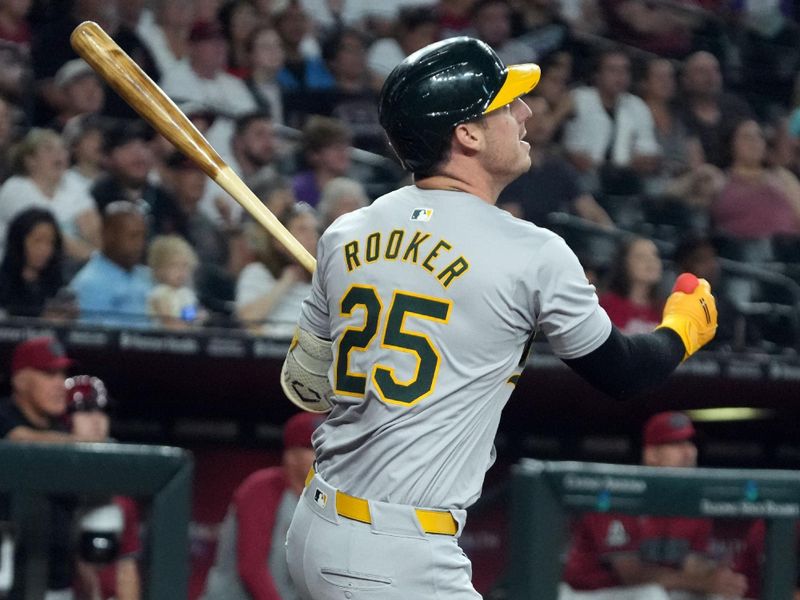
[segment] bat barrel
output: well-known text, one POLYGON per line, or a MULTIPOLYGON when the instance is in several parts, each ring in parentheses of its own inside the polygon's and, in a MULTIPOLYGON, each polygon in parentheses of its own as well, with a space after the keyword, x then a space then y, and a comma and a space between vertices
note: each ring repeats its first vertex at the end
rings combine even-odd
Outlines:
POLYGON ((196 162, 207 175, 214 179, 225 164, 222 159, 193 124, 162 90, 153 81, 106 33, 97 23, 86 21, 77 26, 71 35, 71 46, 132 108, 182 152, 196 162))

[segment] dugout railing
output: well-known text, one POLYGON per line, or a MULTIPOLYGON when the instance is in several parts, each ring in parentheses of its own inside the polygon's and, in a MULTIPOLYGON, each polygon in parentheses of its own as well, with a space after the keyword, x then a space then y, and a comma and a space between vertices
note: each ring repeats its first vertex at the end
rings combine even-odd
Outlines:
POLYGON ((636 515, 655 515, 712 518, 763 518, 766 524, 765 559, 762 569, 762 600, 786 600, 792 598, 797 571, 795 527, 800 514, 800 473, 794 471, 696 468, 680 469, 573 462, 550 462, 525 459, 513 467, 511 486, 510 552, 508 582, 509 600, 556 600, 563 567, 563 554, 568 532, 568 517, 572 514, 587 512, 609 512, 636 515))
POLYGON ((50 496, 65 496, 79 498, 124 495, 147 501, 146 549, 142 566, 144 572, 143 597, 152 600, 172 600, 188 597, 189 561, 188 540, 193 462, 190 453, 179 448, 110 443, 54 444, 31 444, 0 442, 0 494, 9 499, 11 529, 27 549, 23 568, 15 569, 15 578, 22 578, 25 600, 40 600, 44 595, 47 576, 48 520, 45 516, 50 496))

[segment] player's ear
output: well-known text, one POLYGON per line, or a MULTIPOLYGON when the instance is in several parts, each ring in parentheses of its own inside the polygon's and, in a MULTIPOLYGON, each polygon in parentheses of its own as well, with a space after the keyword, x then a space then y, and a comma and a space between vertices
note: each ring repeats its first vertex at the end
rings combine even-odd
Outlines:
POLYGON ((477 151, 482 149, 485 138, 483 128, 477 122, 468 122, 457 125, 454 131, 454 136, 456 143, 460 144, 466 151, 477 151))

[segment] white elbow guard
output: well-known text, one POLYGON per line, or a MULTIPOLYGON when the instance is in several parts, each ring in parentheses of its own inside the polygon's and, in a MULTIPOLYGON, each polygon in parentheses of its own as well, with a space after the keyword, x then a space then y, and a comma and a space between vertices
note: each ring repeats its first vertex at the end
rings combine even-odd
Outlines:
POLYGON ((317 337, 303 329, 298 328, 292 341, 281 371, 281 386, 289 400, 305 411, 316 413, 327 413, 332 407, 330 399, 333 393, 327 374, 332 361, 331 342, 317 337))

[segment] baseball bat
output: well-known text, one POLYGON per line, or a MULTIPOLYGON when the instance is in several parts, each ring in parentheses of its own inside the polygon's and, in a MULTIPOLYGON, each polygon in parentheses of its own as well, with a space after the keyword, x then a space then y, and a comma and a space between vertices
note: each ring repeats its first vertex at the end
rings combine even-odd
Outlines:
POLYGON ((290 252, 295 259, 311 273, 317 264, 314 258, 267 208, 224 161, 188 118, 150 77, 115 43, 96 22, 86 21, 77 26, 71 34, 71 45, 76 52, 144 119, 183 153, 191 159, 290 252))

